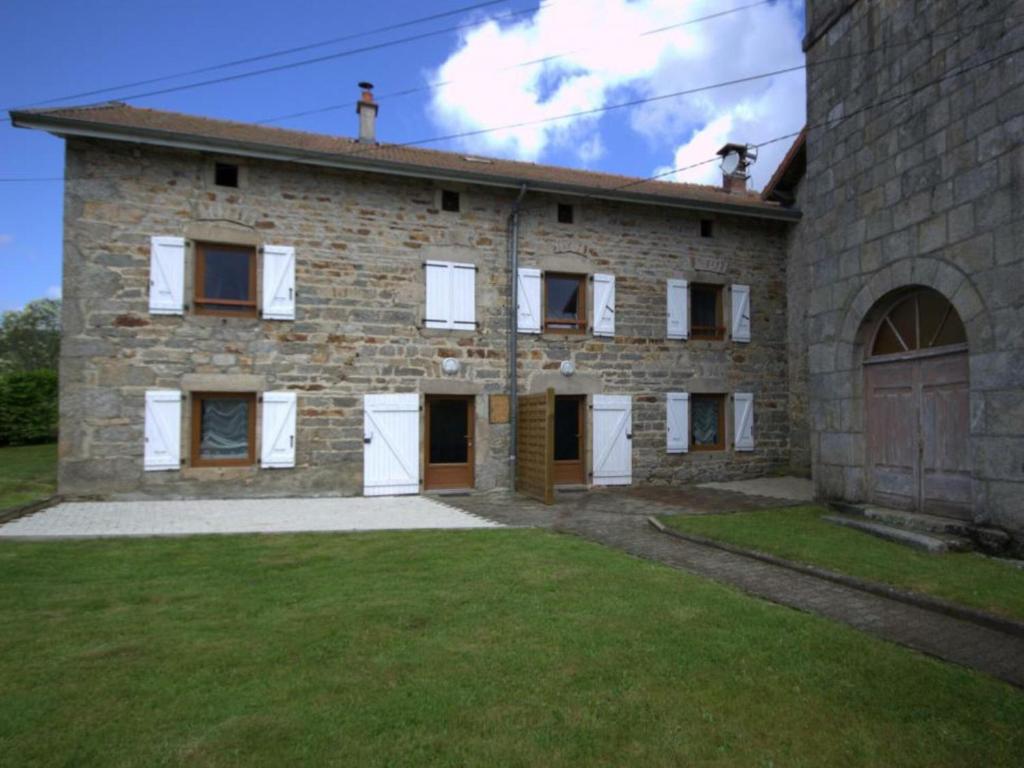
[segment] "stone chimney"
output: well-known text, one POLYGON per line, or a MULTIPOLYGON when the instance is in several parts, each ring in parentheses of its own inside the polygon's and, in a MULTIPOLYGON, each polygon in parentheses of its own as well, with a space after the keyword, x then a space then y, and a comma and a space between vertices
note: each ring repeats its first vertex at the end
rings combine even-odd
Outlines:
POLYGON ((359 116, 359 144, 376 144, 376 118, 379 106, 374 100, 372 92, 373 84, 368 82, 359 82, 359 86, 362 91, 360 99, 356 106, 356 111, 359 116))
POLYGON ((721 167, 723 174, 723 190, 729 193, 745 193, 747 189, 747 182, 749 178, 748 168, 756 159, 756 149, 747 145, 728 143, 721 148, 717 154, 722 157, 721 167))

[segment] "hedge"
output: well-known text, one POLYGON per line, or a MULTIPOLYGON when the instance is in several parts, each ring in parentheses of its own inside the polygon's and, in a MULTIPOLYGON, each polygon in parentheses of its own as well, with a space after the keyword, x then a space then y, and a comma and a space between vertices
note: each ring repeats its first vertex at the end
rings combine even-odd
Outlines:
POLYGON ((44 442, 56 439, 58 426, 58 379, 55 371, 43 369, 34 371, 13 373, 0 376, 0 445, 44 442))

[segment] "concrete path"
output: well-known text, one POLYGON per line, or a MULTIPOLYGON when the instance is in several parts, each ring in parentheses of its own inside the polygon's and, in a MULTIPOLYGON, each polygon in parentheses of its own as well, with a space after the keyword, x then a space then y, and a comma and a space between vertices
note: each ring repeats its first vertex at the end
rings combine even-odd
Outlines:
POLYGON ((808 479, 790 476, 783 476, 740 481, 703 483, 698 487, 729 491, 749 495, 802 502, 811 502, 814 498, 813 482, 808 479))
MULTIPOLYGON (((501 494, 484 494, 450 499, 453 504, 510 525, 535 525, 572 534, 729 585, 760 598, 838 621, 876 636, 991 675, 1024 688, 1024 639, 984 627, 719 549, 673 538, 654 530, 646 521, 647 515, 678 514, 683 509, 694 515, 716 511, 708 489, 676 488, 671 506, 652 501, 634 490, 599 491, 562 497, 550 508, 532 500, 501 494)), ((734 494, 723 491, 720 511, 734 511, 734 494)))
POLYGON ((372 498, 349 498, 143 501, 63 503, 0 526, 0 539, 23 538, 77 538, 143 536, 176 536, 200 534, 263 533, 421 529, 454 529, 498 527, 495 523, 435 500, 419 496, 372 498))

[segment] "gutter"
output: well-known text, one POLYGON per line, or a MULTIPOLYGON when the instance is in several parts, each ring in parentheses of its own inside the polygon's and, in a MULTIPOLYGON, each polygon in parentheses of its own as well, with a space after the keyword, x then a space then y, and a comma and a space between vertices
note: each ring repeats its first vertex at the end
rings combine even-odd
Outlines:
MULTIPOLYGON (((26 112, 11 111, 10 116, 14 127, 44 130, 63 138, 70 136, 132 142, 204 152, 212 152, 349 170, 417 178, 449 180, 479 185, 519 190, 523 182, 521 178, 481 174, 460 170, 434 168, 400 162, 294 148, 277 147, 261 143, 197 136, 162 130, 105 124, 99 125, 92 121, 26 112)), ((541 181, 531 183, 531 191, 587 197, 596 199, 790 222, 798 221, 801 217, 799 210, 747 205, 695 198, 639 193, 613 189, 606 191, 589 186, 541 181)))
POLYGON ((508 347, 507 351, 508 363, 508 376, 510 399, 509 477, 509 489, 514 493, 516 489, 517 461, 518 385, 518 262, 518 236, 520 207, 527 190, 527 183, 522 183, 508 218, 508 260, 509 278, 508 301, 508 347))

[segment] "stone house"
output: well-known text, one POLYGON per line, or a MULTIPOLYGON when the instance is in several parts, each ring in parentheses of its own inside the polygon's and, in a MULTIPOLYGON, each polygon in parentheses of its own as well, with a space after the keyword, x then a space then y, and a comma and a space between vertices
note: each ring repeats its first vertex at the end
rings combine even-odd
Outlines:
POLYGON ((863 501, 951 516, 1021 534, 1024 530, 1024 178, 1024 34, 1019 3, 929 0, 882 3, 866 0, 811 0, 807 5, 808 125, 763 195, 802 211, 804 217, 789 233, 787 275, 789 308, 791 437, 807 435, 817 494, 824 498, 863 501))
POLYGON ((742 478, 790 467, 785 261, 788 226, 800 213, 747 191, 741 166, 718 187, 666 183, 376 143, 377 106, 368 92, 360 103, 360 138, 354 140, 141 109, 118 104, 13 113, 14 125, 48 131, 66 140, 64 296, 59 487, 62 494, 182 496, 415 493, 432 489, 508 487, 511 476, 516 396, 554 390, 554 482, 572 486, 742 478))

